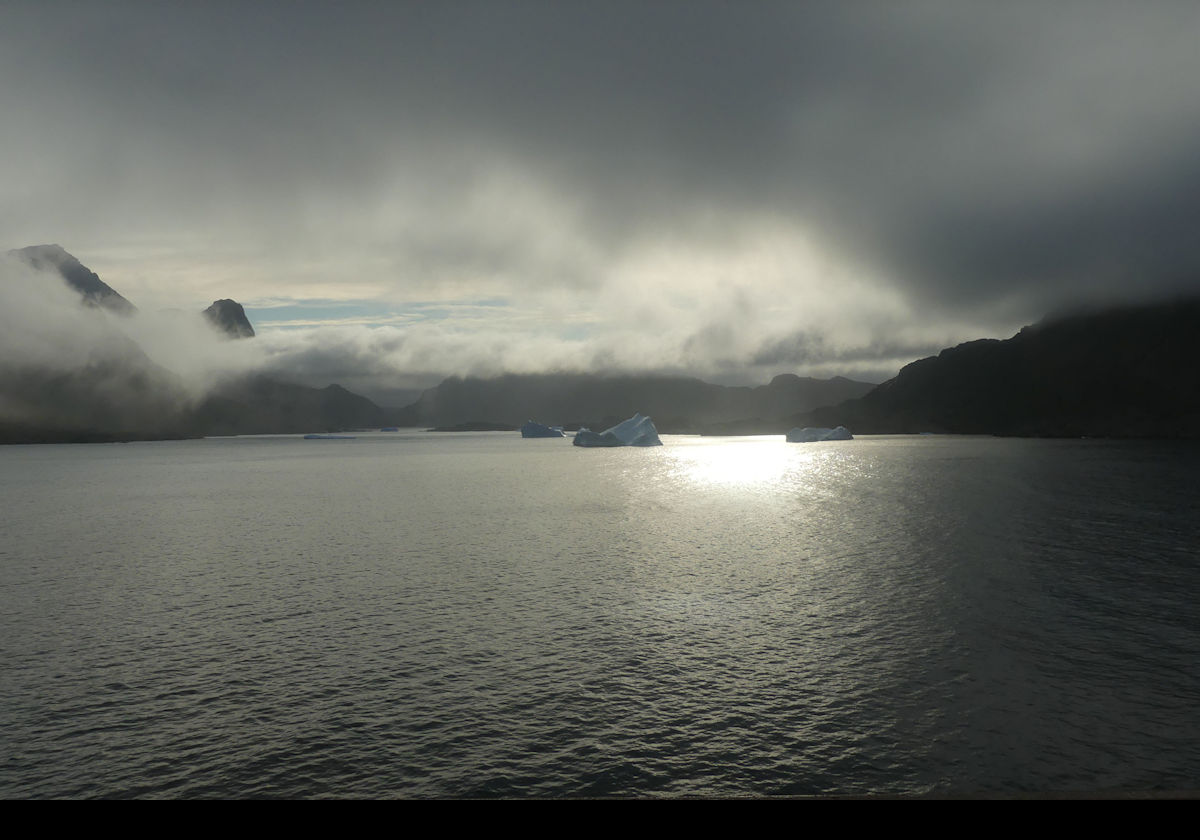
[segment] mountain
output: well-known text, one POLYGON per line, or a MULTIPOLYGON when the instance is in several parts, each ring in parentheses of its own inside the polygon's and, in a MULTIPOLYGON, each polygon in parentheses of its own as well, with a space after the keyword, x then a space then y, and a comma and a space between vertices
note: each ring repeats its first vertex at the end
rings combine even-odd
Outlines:
POLYGON ((147 357, 136 343, 115 332, 97 343, 85 364, 71 368, 19 363, 9 359, 0 364, 0 443, 51 442, 76 442, 191 437, 184 408, 189 396, 179 378, 147 357))
POLYGON ((715 385, 695 378, 655 376, 613 376, 557 373, 551 374, 506 375, 493 378, 451 377, 423 393, 419 400, 399 411, 401 424, 449 426, 470 422, 489 422, 517 426, 528 420, 571 426, 583 425, 606 427, 638 412, 653 417, 659 430, 675 432, 713 430, 715 424, 730 424, 739 421, 761 424, 772 420, 783 429, 785 417, 867 393, 874 386, 837 377, 829 380, 803 378, 788 374, 777 376, 770 384, 753 388, 715 385))
POLYGON ((77 293, 85 306, 65 312, 62 322, 44 312, 29 317, 30 331, 18 346, 10 344, 0 359, 0 442, 86 441, 184 436, 181 409, 187 399, 187 390, 177 375, 157 364, 120 328, 125 318, 104 318, 101 310, 131 317, 138 310, 59 245, 40 245, 7 252, 53 283, 60 280, 77 293))
MULTIPOLYGON (((0 355, 0 443, 79 442, 197 437, 203 435, 308 432, 390 425, 384 411, 369 400, 335 385, 317 389, 258 376, 232 377, 199 397, 178 375, 154 362, 123 330, 123 319, 103 318, 99 312, 77 310, 66 314, 72 329, 64 334, 77 341, 70 352, 58 352, 42 360, 22 352, 0 355)), ((28 247, 10 252, 39 272, 60 276, 90 307, 128 315, 137 312, 134 306, 58 245, 28 247)), ((207 309, 204 315, 232 336, 254 335, 242 307, 232 300, 220 300, 207 309)))
POLYGON ((846 426, 856 433, 907 433, 930 432, 1032 436, 1167 437, 1200 437, 1200 298, 1134 306, 1115 307, 1047 318, 1006 340, 979 340, 962 344, 913 363, 863 397, 795 417, 796 425, 846 426))
POLYGON ((320 389, 283 382, 264 376, 250 376, 230 381, 215 389, 190 411, 188 417, 191 428, 199 435, 278 434, 336 431, 360 428, 377 428, 391 424, 387 412, 368 399, 334 384, 320 389))
POLYGON ((86 304, 102 308, 123 315, 128 315, 137 311, 135 306, 100 279, 98 275, 86 267, 58 244, 31 246, 13 250, 8 253, 18 258, 36 270, 41 271, 50 270, 60 275, 68 285, 79 293, 86 304))
POLYGON ((220 331, 232 338, 246 338, 255 336, 255 332, 245 313, 243 306, 232 299, 221 299, 214 302, 202 312, 207 320, 220 331))

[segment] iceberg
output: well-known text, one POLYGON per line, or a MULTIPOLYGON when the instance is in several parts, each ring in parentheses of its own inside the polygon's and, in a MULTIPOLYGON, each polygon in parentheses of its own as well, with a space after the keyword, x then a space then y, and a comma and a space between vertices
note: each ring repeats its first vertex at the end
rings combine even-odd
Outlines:
POLYGON ((562 438, 564 435, 561 427, 551 427, 530 420, 521 427, 520 431, 523 438, 562 438))
POLYGON ((853 436, 843 425, 832 429, 817 427, 794 428, 786 434, 786 442, 813 442, 835 440, 852 440, 853 436))
POLYGON ((637 413, 634 416, 602 432, 597 433, 585 428, 579 429, 572 443, 577 446, 590 447, 641 446, 658 446, 662 445, 656 428, 650 418, 637 413))

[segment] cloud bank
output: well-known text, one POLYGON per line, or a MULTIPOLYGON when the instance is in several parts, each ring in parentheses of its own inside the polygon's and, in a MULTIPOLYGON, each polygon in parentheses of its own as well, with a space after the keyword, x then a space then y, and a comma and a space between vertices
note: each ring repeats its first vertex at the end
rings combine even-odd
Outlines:
POLYGON ((980 335, 1004 336, 1048 311, 1075 302, 1197 291, 1200 249, 1189 222, 1200 214, 1198 8, 1188 3, 1066 3, 489 3, 19 4, 7 8, 0 40, 3 109, 0 222, 12 246, 58 240, 142 308, 201 308, 217 297, 236 297, 263 331, 266 365, 298 364, 315 374, 376 370, 383 376, 564 368, 685 370, 713 378, 754 380, 784 370, 882 378, 913 357, 980 335), (268 303, 317 300, 370 303, 375 324, 394 316, 398 327, 271 330, 268 303))

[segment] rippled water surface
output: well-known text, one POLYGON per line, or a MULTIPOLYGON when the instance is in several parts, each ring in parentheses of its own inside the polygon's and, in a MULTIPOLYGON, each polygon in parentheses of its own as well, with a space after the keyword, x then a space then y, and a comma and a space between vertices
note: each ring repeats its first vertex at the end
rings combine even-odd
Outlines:
POLYGON ((561 440, 522 440, 514 434, 441 435, 413 432, 322 442, 289 437, 81 446, 0 447, 0 797, 631 796, 1155 790, 1200 789, 1200 447, 1184 444, 920 437, 786 445, 780 438, 667 438, 660 449, 580 450, 561 440))

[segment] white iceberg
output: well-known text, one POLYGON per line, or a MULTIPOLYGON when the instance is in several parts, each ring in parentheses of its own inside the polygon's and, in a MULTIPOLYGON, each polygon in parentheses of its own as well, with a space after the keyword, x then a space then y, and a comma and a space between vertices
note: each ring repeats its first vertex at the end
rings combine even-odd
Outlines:
POLYGON ((530 420, 521 427, 520 431, 523 438, 562 438, 564 435, 561 427, 551 427, 530 420))
POLYGON ((572 443, 577 446, 590 447, 639 446, 658 446, 662 445, 656 428, 650 418, 637 413, 632 417, 602 432, 597 433, 585 428, 579 429, 572 443))
POLYGON ((786 442, 814 442, 834 440, 852 440, 853 436, 843 425, 832 429, 817 427, 794 428, 786 434, 786 442))

